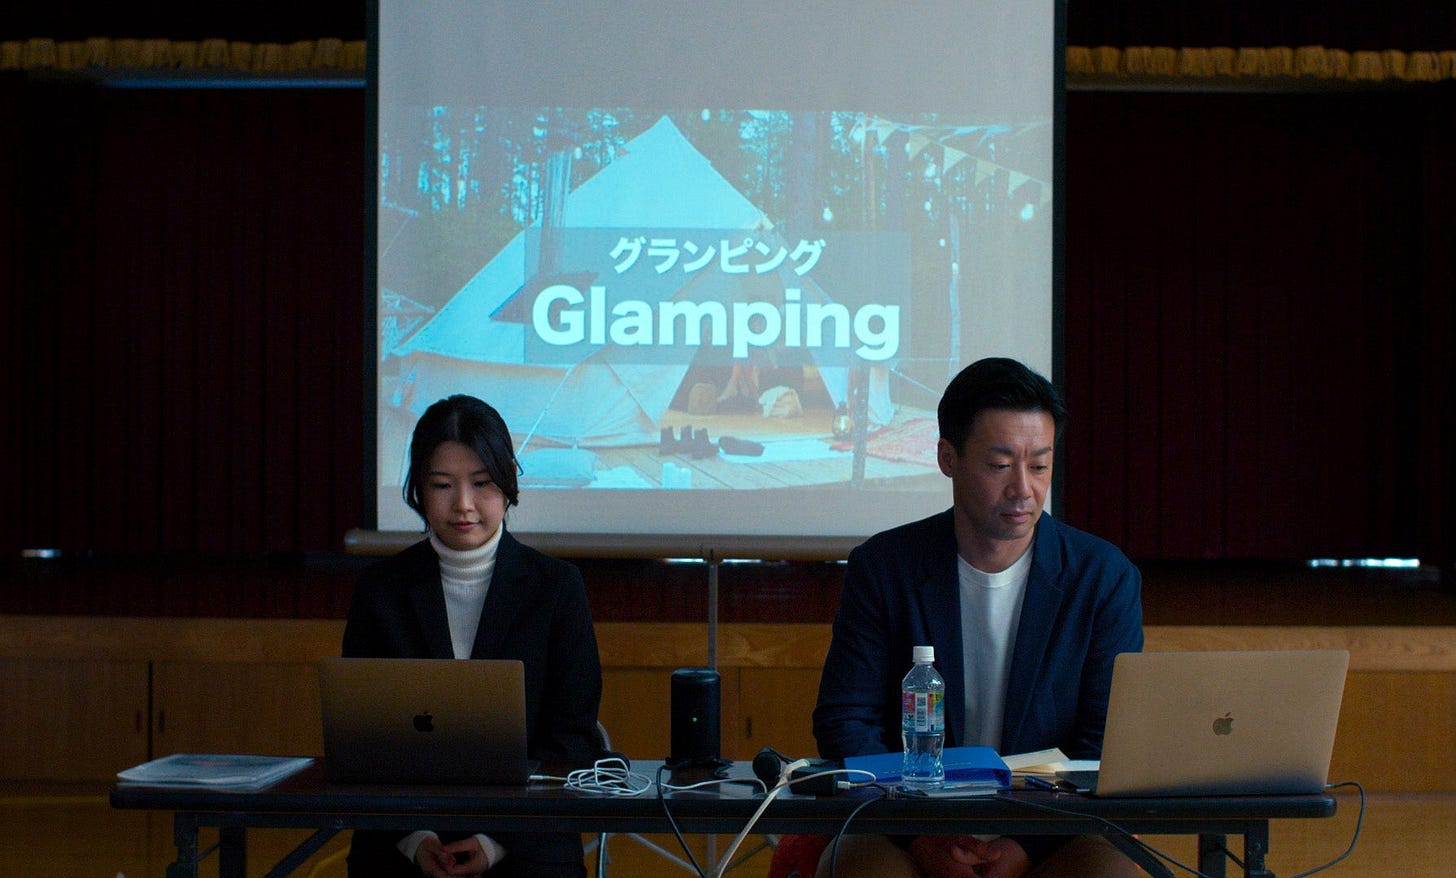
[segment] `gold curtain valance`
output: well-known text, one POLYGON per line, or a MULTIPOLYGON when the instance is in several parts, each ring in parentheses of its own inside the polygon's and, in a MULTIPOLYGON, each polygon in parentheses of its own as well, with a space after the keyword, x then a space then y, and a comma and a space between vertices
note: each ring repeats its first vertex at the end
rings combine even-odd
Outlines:
POLYGON ((95 37, 81 41, 59 41, 43 38, 0 42, 0 70, 51 70, 80 72, 88 70, 137 69, 156 71, 222 71, 234 73, 285 74, 323 71, 361 73, 365 70, 366 42, 327 38, 289 43, 255 43, 217 39, 192 41, 95 37))
MULTIPOLYGON (((1406 82, 1414 83, 1456 79, 1456 50, 1403 52, 1395 49, 1353 52, 1319 46, 1287 47, 1097 47, 1073 46, 1066 48, 1067 75, 1093 81, 1184 80, 1190 84, 1222 81, 1341 80, 1353 83, 1406 82)), ((152 70, 225 71, 234 73, 287 74, 321 71, 363 73, 366 59, 366 42, 327 38, 289 43, 255 43, 217 39, 194 41, 95 37, 81 41, 58 41, 45 38, 0 42, 0 70, 78 70, 115 68, 152 70)))
POLYGON ((1250 48, 1181 48, 1138 46, 1122 48, 1103 46, 1094 48, 1075 46, 1067 48, 1066 67, 1069 76, 1112 81, 1145 79, 1154 80, 1186 80, 1193 82, 1253 80, 1341 80, 1353 83, 1404 82, 1431 82, 1456 78, 1456 50, 1407 52, 1391 49, 1380 51, 1348 51, 1319 46, 1250 48))

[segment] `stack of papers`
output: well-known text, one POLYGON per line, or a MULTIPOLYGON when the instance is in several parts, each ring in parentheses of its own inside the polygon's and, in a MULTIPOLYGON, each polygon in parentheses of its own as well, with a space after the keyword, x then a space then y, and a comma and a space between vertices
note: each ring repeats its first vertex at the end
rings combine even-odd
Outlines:
POLYGON ((1055 780, 1059 772, 1097 770, 1099 765, 1099 760, 1069 760, 1059 748, 1051 749, 1004 757, 1005 762, 1015 777, 1037 777, 1047 780, 1055 780))
POLYGON ((117 778, 123 782, 156 786, 180 786, 243 790, 257 790, 301 770, 314 762, 313 757, 291 757, 233 754, 173 754, 119 772, 117 778))

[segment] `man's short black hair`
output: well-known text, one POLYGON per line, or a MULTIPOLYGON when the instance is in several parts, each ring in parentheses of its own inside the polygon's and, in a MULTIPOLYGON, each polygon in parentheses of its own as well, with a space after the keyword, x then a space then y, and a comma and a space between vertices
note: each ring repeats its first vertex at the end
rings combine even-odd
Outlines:
POLYGON ((971 433, 977 414, 988 409, 1047 412, 1053 419, 1056 435, 1060 434, 1068 416, 1067 410, 1058 392, 1045 377, 1017 361, 1009 358, 994 357, 979 360, 966 367, 952 379, 942 396, 937 411, 940 435, 960 453, 971 433))

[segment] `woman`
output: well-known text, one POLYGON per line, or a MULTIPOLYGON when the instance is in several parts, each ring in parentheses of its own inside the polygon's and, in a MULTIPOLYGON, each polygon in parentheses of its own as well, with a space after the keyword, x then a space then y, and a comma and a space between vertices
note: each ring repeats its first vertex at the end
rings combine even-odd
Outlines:
MULTIPOLYGON (((495 408, 471 396, 455 395, 431 405, 414 428, 403 498, 426 521, 428 538, 364 570, 355 591, 343 639, 343 656, 520 660, 524 663, 528 750, 532 759, 586 765, 593 756, 602 675, 582 577, 574 566, 521 545, 504 528, 507 508, 517 504, 517 464, 508 428, 495 408)), ((356 831, 348 858, 349 876, 400 876, 519 875, 584 876, 581 835, 498 833, 471 835, 356 831)))

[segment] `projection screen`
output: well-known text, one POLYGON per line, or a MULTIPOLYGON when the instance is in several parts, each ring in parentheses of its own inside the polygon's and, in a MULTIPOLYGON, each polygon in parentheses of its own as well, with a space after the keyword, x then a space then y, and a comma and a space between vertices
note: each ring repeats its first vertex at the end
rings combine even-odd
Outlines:
POLYGON ((411 427, 428 404, 454 393, 474 394, 497 407, 511 428, 520 465, 521 501, 507 519, 513 532, 564 553, 699 554, 706 548, 734 557, 836 557, 873 532, 947 508, 950 484, 936 466, 936 401, 951 375, 982 355, 1015 356, 1052 378, 1058 293, 1056 203, 1062 8, 1053 0, 932 0, 928 2, 476 2, 380 0, 371 7, 372 289, 373 492, 374 531, 418 535, 423 525, 400 499, 411 427))

